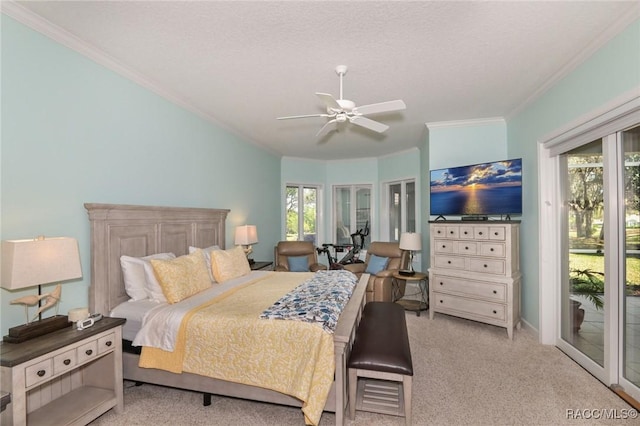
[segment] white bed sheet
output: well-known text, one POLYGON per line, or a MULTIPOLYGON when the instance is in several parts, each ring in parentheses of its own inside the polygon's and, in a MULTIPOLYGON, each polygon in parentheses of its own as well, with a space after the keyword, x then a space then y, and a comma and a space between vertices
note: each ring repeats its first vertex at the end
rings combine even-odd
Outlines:
MULTIPOLYGON (((275 273, 271 271, 253 271, 249 274, 220 284, 216 283, 210 288, 177 303, 173 304, 153 302, 142 316, 141 323, 132 339, 132 346, 150 346, 172 352, 175 346, 175 341, 177 337, 182 319, 190 310, 215 297, 229 290, 253 280, 275 273)), ((136 302, 126 302, 116 307, 112 312, 112 316, 124 315, 132 311, 138 318, 141 313, 126 306, 121 309, 122 305, 134 304, 136 302)), ((140 321, 134 318, 132 322, 140 321)))
POLYGON ((159 302, 148 299, 141 300, 130 300, 115 307, 109 314, 110 317, 125 318, 127 319, 122 329, 122 337, 126 340, 133 341, 138 332, 142 328, 144 316, 152 309, 158 306, 159 302))

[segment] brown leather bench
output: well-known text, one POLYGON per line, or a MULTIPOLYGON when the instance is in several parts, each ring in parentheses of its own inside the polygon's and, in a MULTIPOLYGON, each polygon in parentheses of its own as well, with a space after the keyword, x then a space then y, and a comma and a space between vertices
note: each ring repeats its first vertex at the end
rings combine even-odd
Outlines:
POLYGON ((406 425, 411 425, 411 390, 413 371, 412 361, 404 308, 392 302, 370 302, 365 305, 348 362, 349 374, 350 419, 354 420, 356 408, 359 410, 404 416, 406 425), (399 386, 387 388, 383 382, 358 383, 358 377, 362 377, 402 383, 402 390, 399 386), (359 390, 362 398, 355 402, 359 390))

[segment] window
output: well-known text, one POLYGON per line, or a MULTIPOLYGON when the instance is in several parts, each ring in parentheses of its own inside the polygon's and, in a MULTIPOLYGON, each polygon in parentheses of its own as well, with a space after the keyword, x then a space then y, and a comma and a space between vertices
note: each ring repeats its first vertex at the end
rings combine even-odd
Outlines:
POLYGON ((402 232, 416 232, 416 201, 415 180, 411 179, 386 184, 387 190, 387 197, 388 231, 389 241, 399 241, 402 232))
MULTIPOLYGON (((347 245, 352 244, 351 234, 371 226, 371 185, 348 185, 346 186, 334 186, 333 194, 334 206, 333 213, 334 233, 334 243, 340 245, 347 245)), ((365 239, 365 247, 371 241, 368 235, 365 239)))
POLYGON ((311 241, 314 245, 318 245, 319 215, 322 210, 320 203, 321 186, 308 185, 294 185, 288 184, 286 188, 285 202, 286 222, 286 241, 311 241))

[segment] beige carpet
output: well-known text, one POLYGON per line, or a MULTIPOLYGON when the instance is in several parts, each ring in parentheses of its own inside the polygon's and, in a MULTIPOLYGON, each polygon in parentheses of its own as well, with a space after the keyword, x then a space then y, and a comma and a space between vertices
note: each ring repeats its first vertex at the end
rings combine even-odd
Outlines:
MULTIPOLYGON (((432 322, 424 312, 421 317, 407 312, 407 320, 414 366, 413 413, 414 425, 523 425, 640 424, 640 420, 577 420, 567 418, 567 410, 618 410, 611 413, 621 413, 632 408, 556 348, 538 344, 535 336, 527 330, 516 332, 514 340, 510 342, 504 329, 438 314, 432 322)), ((214 396, 210 407, 202 407, 202 395, 191 392, 148 385, 136 387, 130 382, 125 382, 125 411, 120 416, 110 411, 91 424, 100 425, 304 425, 300 409, 214 396)), ((354 422, 347 420, 346 424, 361 425, 404 425, 404 418, 357 411, 354 422)), ((331 425, 335 423, 334 413, 324 413, 320 425, 331 425)))

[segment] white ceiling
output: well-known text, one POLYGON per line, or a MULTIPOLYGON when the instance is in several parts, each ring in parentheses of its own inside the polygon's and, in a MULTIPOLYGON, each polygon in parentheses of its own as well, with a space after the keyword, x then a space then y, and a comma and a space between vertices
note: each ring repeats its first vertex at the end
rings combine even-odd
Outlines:
POLYGON ((424 139, 425 123, 510 117, 546 89, 638 15, 639 1, 466 2, 440 1, 416 2, 386 1, 304 1, 295 2, 251 1, 28 1, 2 5, 4 12, 62 39, 66 31, 74 36, 67 43, 166 97, 258 145, 285 156, 321 159, 372 157, 419 147, 424 139), (344 97, 361 105, 397 99, 404 100, 408 109, 398 113, 369 116, 391 127, 382 135, 350 125, 319 141, 314 136, 327 119, 321 118, 278 121, 275 117, 325 112, 314 92, 327 92, 339 98, 339 80, 334 70, 340 63, 350 67, 344 79, 344 97), (29 10, 60 28, 52 27, 32 17, 29 10))

